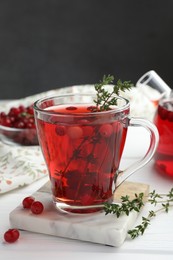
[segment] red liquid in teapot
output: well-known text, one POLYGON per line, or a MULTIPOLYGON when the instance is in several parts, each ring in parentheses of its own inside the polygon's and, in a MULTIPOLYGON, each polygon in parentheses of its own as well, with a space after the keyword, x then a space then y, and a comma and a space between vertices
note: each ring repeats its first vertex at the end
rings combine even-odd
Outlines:
POLYGON ((155 154, 155 167, 161 172, 165 174, 173 177, 173 100, 169 100, 171 101, 166 101, 162 104, 158 106, 158 109, 155 116, 154 122, 158 129, 160 138, 159 143, 157 150, 155 154))
POLYGON ((112 185, 114 181, 115 175, 118 168, 126 137, 127 128, 125 126, 124 121, 112 118, 89 118, 84 116, 81 118, 71 116, 72 123, 68 122, 69 117, 64 117, 68 113, 86 113, 90 112, 87 107, 61 107, 57 107, 49 108, 49 111, 59 112, 65 115, 58 119, 58 118, 51 116, 45 120, 37 119, 38 133, 40 142, 43 152, 49 171, 52 189, 55 200, 63 202, 72 205, 76 205, 83 206, 103 203, 112 197, 112 185))

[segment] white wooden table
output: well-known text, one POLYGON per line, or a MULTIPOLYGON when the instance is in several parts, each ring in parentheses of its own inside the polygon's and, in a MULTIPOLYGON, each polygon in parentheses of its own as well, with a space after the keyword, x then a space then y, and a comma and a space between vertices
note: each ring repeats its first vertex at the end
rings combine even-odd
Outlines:
MULTIPOLYGON (((22 230, 20 238, 16 243, 8 244, 3 242, 3 235, 6 230, 9 229, 9 213, 21 202, 23 198, 33 193, 45 183, 46 183, 49 177, 46 177, 24 188, 18 189, 0 196, 0 260, 11 259, 15 260, 40 259, 44 260, 53 259, 102 259, 126 259, 130 257, 130 259, 172 259, 173 255, 173 208, 168 214, 162 213, 152 220, 150 225, 143 236, 139 237, 134 240, 126 239, 123 245, 119 248, 117 248, 73 240, 23 231, 22 230)), ((150 190, 156 189, 157 192, 168 192, 173 186, 173 180, 158 174, 153 168, 153 160, 149 164, 129 178, 129 181, 133 181, 146 183, 150 185, 150 190)), ((130 135, 127 144, 128 147, 125 153, 122 165, 127 165, 143 153, 147 143, 147 139, 142 138, 142 134, 138 133, 137 135, 130 135), (137 147, 139 140, 142 143, 137 147), (133 138, 135 136, 135 144, 133 138)), ((136 224, 141 223, 141 217, 147 215, 150 205, 147 204, 142 211, 138 219, 136 224)))

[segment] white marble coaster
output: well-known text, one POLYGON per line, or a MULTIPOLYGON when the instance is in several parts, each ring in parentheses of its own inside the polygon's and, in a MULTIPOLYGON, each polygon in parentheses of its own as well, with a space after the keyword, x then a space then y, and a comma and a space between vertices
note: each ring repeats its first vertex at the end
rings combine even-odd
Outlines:
MULTIPOLYGON (((41 215, 36 215, 32 214, 30 210, 23 209, 22 205, 20 205, 10 213, 10 221, 12 227, 33 232, 41 233, 78 240, 85 241, 118 247, 122 245, 127 235, 127 231, 133 226, 138 214, 137 212, 131 212, 129 216, 124 215, 117 219, 116 216, 111 214, 107 215, 106 216, 104 212, 100 213, 96 213, 81 215, 70 214, 60 213, 56 210, 52 202, 51 195, 49 191, 49 186, 45 186, 35 193, 33 195, 36 199, 41 201, 44 205, 44 211, 41 215)), ((131 195, 142 192, 146 194, 149 192, 149 186, 145 184, 125 182, 117 192, 116 195, 116 200, 123 195, 131 195)))

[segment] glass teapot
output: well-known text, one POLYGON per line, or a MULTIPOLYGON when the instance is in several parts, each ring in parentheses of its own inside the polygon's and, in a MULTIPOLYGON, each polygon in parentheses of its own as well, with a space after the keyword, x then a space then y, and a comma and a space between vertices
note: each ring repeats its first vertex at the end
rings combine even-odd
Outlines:
POLYGON ((165 175, 173 177, 173 91, 160 77, 155 71, 149 71, 140 78, 136 84, 136 86, 142 88, 143 93, 156 105, 156 110, 153 121, 158 129, 159 135, 159 142, 154 158, 155 163, 154 164, 157 171, 165 175), (150 92, 149 90, 150 87, 150 92))

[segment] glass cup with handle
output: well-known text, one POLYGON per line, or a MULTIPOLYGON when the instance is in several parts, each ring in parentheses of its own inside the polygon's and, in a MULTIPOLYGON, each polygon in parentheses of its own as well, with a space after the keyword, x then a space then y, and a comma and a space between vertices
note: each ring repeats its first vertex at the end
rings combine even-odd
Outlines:
MULTIPOLYGON (((158 132, 156 127, 150 121, 139 118, 130 117, 130 104, 128 100, 122 97, 117 97, 117 105, 112 107, 107 111, 98 111, 94 102, 96 97, 95 94, 73 94, 43 98, 35 102, 34 107, 38 138, 49 173, 54 204, 58 210, 69 213, 79 213, 79 214, 96 212, 102 210, 105 202, 112 202, 114 193, 119 186, 133 173, 146 165, 152 158, 155 152, 158 142, 158 132), (129 127, 138 127, 140 126, 144 128, 150 133, 150 141, 145 156, 124 170, 120 170, 119 167, 126 139, 127 133, 129 127)), ((134 145, 140 145, 135 143, 134 139, 134 145)))

